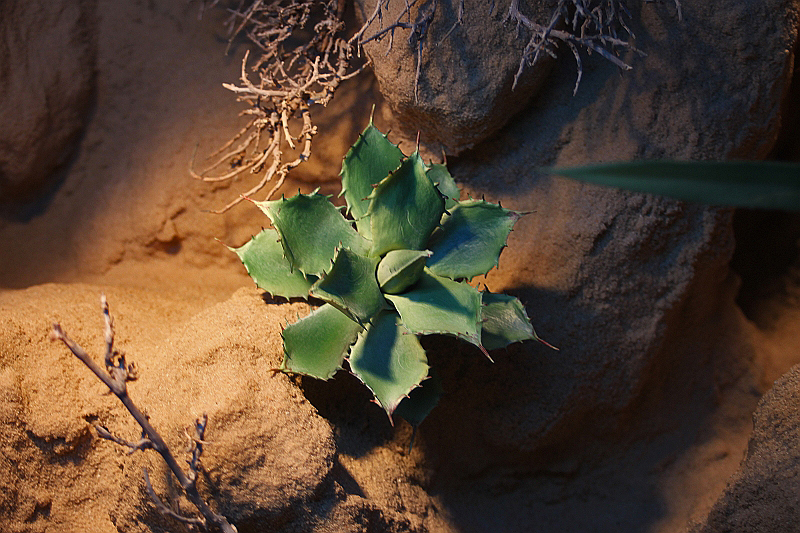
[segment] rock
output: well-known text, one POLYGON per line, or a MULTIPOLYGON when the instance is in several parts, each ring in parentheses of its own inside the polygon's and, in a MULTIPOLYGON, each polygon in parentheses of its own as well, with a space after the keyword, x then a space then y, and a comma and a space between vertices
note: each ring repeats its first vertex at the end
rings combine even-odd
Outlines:
POLYGON ((533 342, 496 354, 494 366, 472 350, 444 361, 446 396, 419 431, 449 453, 441 459, 458 474, 472 475, 499 464, 515 470, 535 469, 548 460, 545 452, 582 454, 590 434, 620 437, 620 424, 638 405, 680 374, 687 378, 682 387, 692 386, 712 351, 737 344, 746 354, 748 343, 734 334, 741 319, 731 314, 735 284, 728 276, 728 265, 733 249, 731 211, 583 184, 542 174, 540 167, 640 158, 716 159, 765 157, 776 139, 781 101, 788 87, 797 33, 798 1, 773 0, 765 4, 728 0, 718 5, 682 0, 684 22, 679 23, 665 5, 643 4, 637 18, 637 46, 650 54, 621 77, 609 63, 593 62, 576 97, 571 96, 575 65, 562 62, 537 100, 495 136, 452 162, 450 171, 472 197, 484 196, 506 207, 531 213, 519 222, 487 283, 491 290, 511 292, 525 303, 538 334, 562 350, 557 353, 533 342))
POLYGON ((62 1, 55 2, 11 0, 0 5, 0 92, 0 122, 3 126, 0 132, 0 203, 27 202, 43 192, 52 181, 54 172, 66 163, 74 152, 87 120, 94 91, 96 44, 96 0, 62 1))
MULTIPOLYGON (((428 28, 422 50, 419 80, 415 93, 415 83, 417 68, 417 48, 409 42, 410 30, 396 29, 390 51, 388 38, 367 43, 364 48, 371 61, 383 95, 389 102, 394 113, 396 131, 412 141, 421 131, 421 142, 439 157, 443 150, 454 155, 487 138, 505 124, 509 118, 524 107, 543 85, 552 65, 549 57, 526 71, 513 92, 512 87, 522 53, 529 37, 527 30, 517 28, 513 22, 505 22, 507 6, 498 4, 492 13, 487 2, 480 0, 465 0, 463 22, 458 24, 458 1, 443 0, 436 3, 436 10, 428 28)), ((534 22, 547 23, 556 1, 549 0, 545 2, 530 2, 522 9, 534 22)), ((406 8, 404 2, 390 2, 382 20, 383 27, 396 20, 406 8)), ((368 20, 374 9, 374 2, 356 0, 356 6, 361 20, 368 20)), ((410 20, 415 21, 434 4, 429 1, 411 8, 410 20)), ((365 34, 365 39, 380 29, 377 20, 365 34)))
POLYGON ((800 508, 797 503, 800 492, 800 456, 797 445, 800 434, 800 366, 795 366, 784 375, 762 399, 754 415, 754 429, 741 467, 707 517, 706 521, 693 529, 693 533, 707 533, 729 531, 740 533, 781 533, 800 530, 800 508))

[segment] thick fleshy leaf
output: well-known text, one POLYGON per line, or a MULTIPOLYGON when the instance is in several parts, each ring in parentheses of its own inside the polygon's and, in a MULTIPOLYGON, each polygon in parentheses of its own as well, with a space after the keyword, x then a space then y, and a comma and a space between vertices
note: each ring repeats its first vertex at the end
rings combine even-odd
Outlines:
POLYGON ((420 386, 412 390, 406 398, 402 400, 395 410, 395 414, 400 415, 414 427, 418 427, 438 403, 443 393, 443 389, 440 378, 436 373, 434 368, 430 368, 430 377, 421 382, 420 386))
POLYGON ((509 295, 491 293, 486 291, 482 293, 483 304, 482 311, 482 329, 481 336, 484 347, 488 350, 503 348, 512 343, 537 338, 523 305, 517 298, 509 295))
POLYGON ((339 246, 344 246, 358 253, 366 255, 371 243, 356 232, 349 221, 343 217, 340 211, 326 197, 315 192, 309 195, 299 194, 290 198, 255 203, 270 219, 280 235, 281 244, 292 269, 296 268, 306 275, 320 276, 329 269, 336 250, 339 246))
POLYGON ((800 165, 793 163, 767 162, 653 161, 638 161, 636 162, 600 164, 549 169, 550 173, 596 184, 623 188, 639 192, 664 195, 682 200, 717 205, 800 211, 800 165))
POLYGON ((284 344, 284 359, 280 370, 287 372, 307 375, 326 380, 333 376, 340 367, 348 349, 356 340, 358 333, 364 329, 340 311, 329 304, 325 304, 306 317, 286 327, 282 333, 284 344))
POLYGON ((310 292, 312 296, 322 299, 336 307, 361 325, 368 321, 381 310, 389 306, 382 294, 376 278, 376 270, 379 259, 356 254, 347 248, 339 249, 333 265, 329 273, 313 285, 310 292))
POLYGON ((415 283, 419 278, 424 268, 426 259, 432 254, 428 251, 408 250, 394 250, 389 252, 381 259, 377 269, 377 280, 381 290, 389 294, 399 294, 415 283))
POLYGON ((351 370, 373 393, 377 401, 386 411, 391 416, 397 406, 421 381, 427 377, 429 368, 425 352, 416 336, 408 332, 399 322, 397 313, 385 311, 377 315, 373 321, 359 337, 352 349, 349 360, 351 370))
POLYGON ((385 297, 392 302, 401 317, 403 325, 415 334, 445 334, 459 337, 480 347, 481 294, 478 290, 464 282, 456 282, 450 279, 434 275, 426 268, 416 285, 405 293, 397 295, 386 294, 385 297))
POLYGON ((344 159, 341 172, 342 186, 341 195, 345 196, 349 212, 355 220, 359 233, 367 238, 371 238, 369 220, 364 218, 369 207, 369 202, 367 198, 372 192, 374 186, 399 167, 403 157, 401 150, 373 125, 371 122, 350 149, 344 159))
POLYGON ((444 164, 432 164, 428 170, 428 176, 435 185, 439 191, 445 198, 445 209, 448 210, 459 202, 460 195, 460 191, 454 180, 444 164))
POLYGON ((455 279, 465 278, 470 279, 477 275, 483 275, 497 265, 499 256, 514 225, 521 215, 519 213, 482 200, 467 200, 450 209, 450 214, 443 217, 442 225, 433 234, 428 246, 433 253, 426 266, 435 274, 455 279))
POLYGON ((282 248, 277 231, 270 229, 264 229, 243 246, 229 249, 237 254, 257 286, 275 296, 281 296, 287 298, 298 297, 307 298, 309 290, 316 279, 314 276, 307 278, 298 270, 292 270, 282 248))
POLYGON ((400 249, 423 250, 432 232, 438 225, 444 211, 444 200, 427 175, 425 166, 420 156, 416 153, 403 161, 399 168, 376 186, 371 195, 368 213, 373 241, 372 255, 379 256, 391 250, 400 249))

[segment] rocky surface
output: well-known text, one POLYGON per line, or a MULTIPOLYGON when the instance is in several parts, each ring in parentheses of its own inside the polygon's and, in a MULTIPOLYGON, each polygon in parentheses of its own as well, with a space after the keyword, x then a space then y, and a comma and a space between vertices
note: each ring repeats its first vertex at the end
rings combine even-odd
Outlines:
MULTIPOLYGON (((394 21, 422 23, 431 12, 430 23, 425 23, 425 34, 421 49, 408 31, 397 28, 390 45, 389 35, 365 45, 383 96, 388 100, 395 115, 394 129, 413 140, 418 130, 423 133, 421 141, 437 158, 444 151, 452 155, 458 154, 493 134, 528 103, 544 84, 553 62, 549 56, 526 71, 512 92, 512 86, 530 33, 507 19, 508 6, 497 4, 493 10, 487 2, 476 0, 463 1, 463 16, 459 24, 459 1, 418 2, 406 16, 403 2, 390 2, 380 21, 376 20, 364 34, 367 39, 394 21), (417 64, 421 71, 417 77, 417 64)), ((524 6, 525 15, 538 24, 547 24, 556 2, 548 0, 544 2, 532 2, 524 6)), ((374 9, 375 2, 358 0, 356 4, 361 20, 368 20, 374 9)))
POLYGON ((140 430, 121 404, 61 343, 47 342, 48 320, 60 320, 69 335, 101 359, 102 336, 99 294, 107 291, 117 330, 117 345, 138 368, 139 378, 127 385, 132 400, 143 409, 179 459, 188 458, 186 432, 201 413, 209 416, 200 486, 202 493, 243 532, 268 530, 303 531, 320 519, 312 510, 324 505, 339 518, 329 520, 333 525, 363 514, 364 523, 388 532, 411 522, 341 489, 342 476, 333 471, 337 451, 331 425, 321 417, 286 376, 271 371, 281 362, 280 324, 308 308, 304 303, 266 307, 257 289, 242 289, 225 302, 193 315, 194 308, 148 291, 77 285, 46 285, 0 295, 2 366, 0 397, 0 449, 8 474, 0 482, 0 523, 3 531, 27 531, 57 525, 60 531, 107 531, 136 532, 170 530, 175 523, 161 516, 145 491, 142 468, 147 468, 155 489, 162 499, 190 514, 192 510, 158 455, 151 451, 130 455, 116 444, 97 438, 92 426, 99 423, 121 438, 136 442, 140 430), (40 297, 47 301, 46 310, 37 303, 40 297))
POLYGON ((710 512, 705 523, 692 530, 696 533, 707 533, 727 531, 746 533, 764 533, 798 531, 798 495, 800 491, 800 455, 797 444, 800 433, 800 366, 796 366, 775 383, 771 391, 763 397, 754 415, 754 429, 740 470, 732 479, 724 494, 710 512))
MULTIPOLYGON (((701 369, 708 348, 700 349, 724 319, 715 303, 730 299, 732 279, 727 279, 727 266, 733 251, 731 211, 576 183, 542 174, 539 166, 660 157, 699 159, 760 158, 768 152, 777 137, 781 105, 789 85, 798 3, 778 1, 771 7, 786 13, 777 28, 769 23, 755 30, 741 20, 774 20, 767 7, 732 1, 716 10, 701 2, 682 2, 685 22, 670 21, 670 12, 653 5, 642 6, 638 45, 649 54, 620 78, 611 65, 596 61, 575 99, 570 94, 573 66, 562 62, 543 93, 503 131, 449 165, 456 179, 466 184, 467 192, 531 214, 519 221, 496 270, 486 280, 492 291, 509 290, 526 302, 535 327, 562 352, 553 354, 534 344, 525 346, 511 364, 499 363, 488 369, 481 362, 463 363, 477 379, 454 394, 454 405, 469 406, 470 417, 448 425, 446 414, 439 422, 463 442, 490 442, 493 452, 473 455, 535 468, 540 452, 596 430, 612 433, 634 404, 656 384, 665 384, 688 358, 701 369), (507 392, 488 405, 475 390, 498 390, 497 380, 507 392), (725 40, 713 42, 714 52, 698 45, 706 33, 727 35, 725 40), (774 53, 756 57, 736 52, 767 45, 774 53), (709 56, 718 58, 713 66, 707 64, 709 56)), ((458 471, 480 471, 486 465, 471 454, 458 471)), ((729 327, 740 330, 739 318, 731 316, 729 327)))
POLYGON ((57 179, 56 171, 62 168, 73 155, 88 118, 95 86, 95 66, 98 32, 95 0, 74 1, 9 1, 0 6, 0 86, 0 123, 4 125, 0 131, 0 203, 31 201, 57 179))

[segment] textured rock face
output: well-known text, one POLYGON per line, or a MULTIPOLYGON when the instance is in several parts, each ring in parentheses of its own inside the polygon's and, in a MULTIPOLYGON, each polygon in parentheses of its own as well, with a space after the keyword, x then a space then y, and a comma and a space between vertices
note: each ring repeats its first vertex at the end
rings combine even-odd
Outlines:
POLYGON ((0 5, 0 84, 0 124, 4 124, 0 132, 0 202, 29 201, 47 186, 55 170, 65 163, 76 148, 78 138, 85 125, 93 91, 96 49, 95 0, 67 1, 25 1, 11 0, 0 5))
POLYGON ((458 384, 430 423, 432 438, 464 446, 462 458, 453 452, 446 460, 457 464, 456 472, 476 472, 494 462, 535 468, 541 449, 558 448, 594 431, 615 432, 620 419, 657 383, 664 383, 687 363, 700 369, 720 320, 710 301, 733 306, 726 267, 733 249, 730 211, 575 183, 536 171, 542 166, 643 158, 715 159, 764 157, 774 142, 780 120, 779 107, 788 84, 797 27, 798 2, 779 0, 757 4, 734 0, 715 5, 682 0, 685 23, 678 23, 666 7, 648 4, 641 7, 638 46, 650 54, 621 77, 611 65, 600 62, 585 76, 577 97, 570 96, 575 67, 567 62, 560 64, 539 99, 498 134, 451 164, 451 171, 473 197, 484 196, 509 208, 533 212, 518 223, 496 270, 487 281, 490 290, 514 293, 525 303, 539 335, 562 349, 557 354, 531 342, 496 356, 494 365, 468 354, 449 364, 458 384))
MULTIPOLYGON (((422 132, 421 142, 439 156, 442 148, 450 154, 457 154, 486 138, 506 123, 511 116, 524 107, 543 84, 552 65, 549 58, 528 69, 512 93, 511 89, 529 34, 523 29, 517 30, 514 23, 504 21, 508 6, 498 3, 492 13, 488 3, 481 0, 465 0, 462 23, 457 25, 459 1, 442 0, 437 2, 425 1, 411 10, 410 21, 417 21, 435 5, 436 9, 428 28, 422 49, 419 79, 415 94, 418 48, 407 39, 411 32, 401 29, 396 30, 390 52, 388 38, 366 44, 365 49, 371 61, 383 95, 390 103, 395 115, 397 125, 408 139, 414 139, 418 130, 422 132)), ((531 2, 524 9, 526 16, 537 22, 545 24, 557 2, 548 0, 543 2, 531 2)), ((382 21, 384 26, 397 19, 405 9, 404 2, 390 2, 382 21)), ((368 19, 375 9, 374 0, 356 0, 361 20, 368 19)), ((367 38, 381 28, 377 21, 365 34, 367 38)))
MULTIPOLYGON (((722 147, 727 157, 761 157, 774 141, 785 80, 790 74, 796 16, 793 0, 777 0, 756 4, 735 0, 712 6, 702 2, 682 1, 683 19, 678 21, 673 3, 627 2, 634 16, 631 26, 637 37, 635 45, 649 56, 622 55, 635 69, 618 77, 618 69, 595 54, 588 56, 582 51, 584 73, 577 97, 567 104, 575 78, 575 64, 568 49, 561 47, 559 64, 569 66, 571 81, 548 79, 544 93, 538 91, 550 70, 546 61, 529 70, 530 78, 512 93, 510 87, 526 37, 518 38, 512 24, 503 22, 508 6, 499 2, 491 16, 482 2, 466 2, 464 22, 447 39, 441 40, 453 24, 457 8, 441 1, 430 30, 432 49, 423 49, 418 101, 414 101, 415 52, 399 29, 389 55, 385 41, 366 46, 382 91, 396 116, 396 131, 412 142, 419 129, 423 143, 430 142, 431 153, 439 156, 438 143, 454 155, 486 138, 537 95, 536 105, 571 112, 574 119, 583 107, 588 107, 575 122, 596 133, 605 126, 631 124, 619 133, 624 135, 616 149, 604 154, 593 149, 594 155, 620 159, 636 156, 664 156, 689 157, 706 144, 722 147), (653 136, 671 129, 666 146, 653 136), (597 83, 600 77, 618 90, 601 90, 597 83), (586 106, 598 98, 613 96, 600 105, 586 106)), ((549 19, 552 2, 521 2, 521 9, 535 22, 549 19)), ((359 13, 370 15, 373 2, 359 1, 359 13)), ((541 127, 551 128, 566 124, 563 118, 554 122, 541 122, 541 127)), ((587 140, 593 145, 608 138, 593 134, 587 140)), ((397 11, 403 8, 402 2, 392 4, 397 11)))
POLYGON ((729 531, 740 533, 780 533, 799 530, 800 526, 800 509, 797 502, 800 491, 800 455, 797 444, 800 438, 800 366, 796 366, 776 382, 772 390, 762 399, 754 416, 754 430, 748 446, 747 454, 739 471, 724 494, 711 511, 705 523, 693 529, 694 533, 707 533, 729 531))

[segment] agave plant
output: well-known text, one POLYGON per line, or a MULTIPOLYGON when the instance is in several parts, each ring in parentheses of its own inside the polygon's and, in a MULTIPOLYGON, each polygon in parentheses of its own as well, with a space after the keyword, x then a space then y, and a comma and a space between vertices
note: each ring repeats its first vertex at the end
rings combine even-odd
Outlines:
POLYGON ((372 391, 375 401, 391 416, 396 411, 416 427, 437 403, 441 388, 436 378, 431 378, 427 356, 417 336, 429 334, 452 335, 476 346, 485 353, 518 341, 538 338, 520 301, 516 297, 479 290, 465 282, 494 268, 510 232, 522 214, 482 200, 459 201, 459 189, 444 165, 425 165, 418 152, 407 157, 370 123, 344 158, 341 175, 346 214, 317 191, 273 201, 254 202, 269 218, 274 229, 265 229, 240 248, 233 248, 258 286, 272 294, 288 298, 313 296, 326 303, 283 330, 284 357, 280 370, 328 380, 348 361, 350 371, 372 391))

